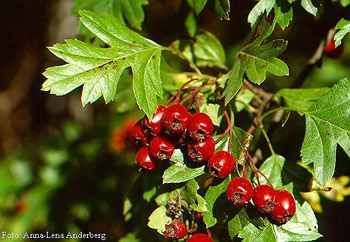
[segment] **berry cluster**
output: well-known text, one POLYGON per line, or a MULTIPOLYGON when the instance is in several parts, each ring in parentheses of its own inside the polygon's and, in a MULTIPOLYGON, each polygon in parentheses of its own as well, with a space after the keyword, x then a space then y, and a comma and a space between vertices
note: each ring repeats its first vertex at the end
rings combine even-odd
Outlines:
POLYGON ((131 139, 133 144, 140 148, 137 153, 136 158, 137 165, 141 168, 148 170, 154 170, 157 165, 157 161, 169 160, 174 152, 175 148, 180 148, 186 156, 187 160, 196 166, 206 164, 210 173, 217 178, 224 178, 228 176, 236 166, 236 161, 229 152, 223 151, 215 152, 215 141, 213 138, 214 126, 209 116, 200 112, 192 114, 181 103, 174 103, 166 107, 160 106, 157 110, 152 119, 145 117, 138 121, 131 132, 131 139))
MULTIPOLYGON (((217 178, 222 179, 230 175, 236 167, 236 160, 228 151, 215 151, 215 147, 216 143, 213 137, 214 129, 213 123, 209 116, 201 112, 193 113, 189 112, 182 104, 176 102, 166 106, 159 106, 155 113, 151 119, 144 117, 135 124, 130 133, 131 142, 139 149, 136 155, 136 163, 139 168, 151 171, 155 169, 159 162, 171 159, 175 149, 181 149, 189 165, 193 166, 206 165, 210 174, 217 178)), ((241 177, 235 177, 230 182, 227 189, 227 199, 237 208, 241 208, 246 205, 252 200, 258 211, 267 216, 274 224, 283 224, 290 220, 295 213, 296 207, 294 198, 288 191, 282 190, 275 190, 271 185, 258 185, 254 188, 252 184, 247 178, 241 177)), ((170 223, 165 225, 164 238, 174 240, 188 238, 186 242, 213 242, 211 235, 197 232, 189 236, 192 232, 186 225, 182 208, 178 206, 175 201, 168 201, 167 213, 173 219, 170 223)), ((196 217, 202 217, 196 214, 188 213, 197 221, 197 225, 201 224, 202 219, 196 217)))
POLYGON ((237 208, 242 208, 243 206, 248 204, 251 199, 252 199, 258 211, 265 215, 269 217, 272 222, 279 225, 288 222, 292 218, 296 211, 296 207, 295 200, 292 194, 285 190, 275 190, 272 186, 268 185, 259 185, 254 188, 250 181, 248 179, 241 177, 236 177, 231 180, 228 186, 226 194, 229 201, 232 202, 233 206, 237 208))

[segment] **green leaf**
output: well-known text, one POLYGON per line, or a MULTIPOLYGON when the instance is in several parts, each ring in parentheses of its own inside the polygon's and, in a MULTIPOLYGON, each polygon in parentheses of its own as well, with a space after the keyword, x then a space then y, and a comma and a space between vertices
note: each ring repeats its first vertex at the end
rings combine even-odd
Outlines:
POLYGON ((231 151, 233 155, 233 156, 238 157, 240 156, 241 149, 244 142, 247 138, 249 136, 251 136, 252 139, 252 136, 242 129, 238 127, 233 127, 233 130, 231 140, 231 151))
POLYGON ((310 88, 306 89, 283 89, 279 90, 276 94, 276 98, 278 99, 283 98, 283 99, 288 107, 299 110, 303 112, 307 111, 314 103, 316 101, 321 97, 325 95, 329 90, 329 88, 310 88))
POLYGON ((245 90, 241 90, 236 97, 235 101, 235 105, 237 112, 241 112, 242 111, 246 108, 247 108, 250 103, 252 100, 254 96, 254 93, 247 89, 243 89, 245 90))
POLYGON ((266 78, 266 73, 269 72, 274 75, 279 76, 285 76, 289 75, 289 69, 286 63, 276 57, 285 51, 287 45, 287 41, 280 39, 274 40, 268 43, 258 47, 254 47, 248 48, 240 52, 239 57, 246 66, 246 73, 250 81, 260 85, 266 78))
POLYGON ((265 16, 259 19, 259 22, 257 22, 251 31, 249 35, 250 40, 251 38, 250 44, 245 46, 250 46, 254 47, 261 46, 263 42, 267 40, 267 38, 271 36, 275 28, 277 23, 277 19, 276 17, 271 20, 271 19, 265 16))
POLYGON ((215 0, 214 4, 214 8, 217 15, 222 19, 226 20, 230 20, 230 13, 231 9, 230 4, 230 0, 215 0))
POLYGON ((306 225, 311 230, 317 230, 318 228, 317 220, 315 215, 310 205, 306 202, 305 201, 301 207, 297 202, 297 211, 295 217, 295 219, 298 223, 302 223, 306 225))
POLYGON ((262 18, 260 22, 255 26, 251 33, 250 39, 251 39, 250 43, 248 44, 237 53, 236 61, 230 71, 219 79, 220 83, 226 81, 225 89, 223 94, 225 98, 225 104, 227 105, 235 96, 237 94, 243 83, 243 78, 246 73, 249 80, 257 84, 261 84, 266 78, 268 73, 278 76, 284 76, 289 75, 289 69, 286 63, 276 57, 287 48, 287 41, 280 39, 275 40, 265 43, 267 38, 271 35, 276 24, 276 17, 271 23, 267 18, 262 18))
POLYGON ((242 242, 277 242, 279 241, 274 232, 274 230, 273 225, 269 223, 261 229, 256 227, 256 226, 251 223, 248 224, 248 225, 243 228, 244 229, 240 231, 238 236, 243 239, 242 242))
POLYGON ((112 16, 99 16, 89 11, 81 11, 81 21, 84 26, 110 47, 106 48, 99 48, 77 40, 68 40, 63 44, 58 44, 51 48, 51 52, 69 64, 49 68, 44 72, 44 76, 48 79, 44 82, 42 89, 56 95, 64 95, 83 85, 82 100, 83 105, 94 102, 102 95, 106 103, 113 101, 115 97, 120 76, 127 68, 131 68, 133 75, 133 87, 134 93, 137 103, 142 110, 150 117, 156 109, 158 101, 158 97, 162 97, 162 85, 160 77, 160 64, 162 47, 155 43, 130 30, 112 16))
POLYGON ((197 25, 197 20, 194 14, 193 13, 192 11, 186 18, 185 22, 185 26, 190 37, 194 37, 197 31, 198 26, 197 25))
POLYGON ((165 170, 163 176, 163 184, 170 183, 181 183, 192 179, 204 174, 205 172, 205 166, 203 166, 196 168, 190 168, 185 165, 181 165, 175 164, 165 170))
POLYGON ((312 2, 312 0, 301 0, 301 5, 306 11, 315 16, 317 15, 317 13, 318 9, 316 8, 312 2))
POLYGON ((313 211, 309 204, 305 202, 301 207, 297 202, 297 210, 295 215, 291 221, 281 226, 274 226, 275 233, 280 240, 287 241, 313 241, 323 236, 317 232, 318 229, 317 220, 313 211))
POLYGON ((170 159, 171 161, 180 165, 184 165, 184 156, 181 150, 179 149, 175 149, 173 153, 171 158, 170 159))
POLYGON ((193 47, 194 49, 194 54, 196 58, 196 62, 198 66, 200 66, 219 67, 223 69, 226 69, 225 62, 226 58, 225 56, 225 52, 223 47, 219 40, 212 34, 208 32, 203 32, 203 33, 196 36, 196 40, 193 47))
POLYGON ((128 233, 128 234, 119 240, 119 242, 140 242, 142 241, 138 239, 134 233, 128 233))
POLYGON ((305 224, 299 223, 290 222, 280 227, 274 226, 275 230, 275 232, 277 235, 279 240, 275 242, 282 241, 292 241, 290 242, 299 241, 312 241, 316 240, 321 237, 323 236, 316 231, 312 230, 310 230, 305 224))
POLYGON ((274 242, 279 242, 281 241, 286 242, 309 241, 313 241, 323 236, 317 232, 317 229, 311 228, 303 223, 295 222, 291 221, 281 226, 272 225, 270 222, 266 221, 264 226, 260 226, 258 227, 251 223, 247 225, 240 231, 238 236, 243 239, 243 242, 267 242, 265 241, 274 242))
POLYGON ((190 7, 194 10, 197 15, 199 15, 201 13, 205 6, 207 2, 207 0, 187 0, 188 3, 190 7))
POLYGON ((170 223, 172 219, 171 218, 167 216, 167 210, 165 206, 160 206, 152 212, 148 219, 148 223, 147 226, 155 230, 157 230, 158 233, 163 234, 163 233, 165 229, 165 225, 170 223))
POLYGON ((123 207, 123 216, 125 221, 129 221, 132 217, 132 215, 133 215, 131 211, 132 209, 132 204, 129 198, 127 198, 124 200, 123 207))
POLYGON ((281 226, 273 225, 266 219, 261 223, 258 221, 254 221, 246 215, 248 214, 241 211, 229 222, 229 233, 232 240, 238 232, 238 237, 242 238, 244 242, 263 242, 267 241, 274 242, 282 242, 313 241, 323 236, 317 232, 318 227, 316 218, 310 206, 306 202, 301 206, 297 203, 296 213, 290 221, 281 226))
POLYGON ((210 186, 205 195, 205 199, 207 202, 208 210, 209 211, 204 213, 203 219, 205 223, 207 228, 209 228, 213 226, 217 223, 217 218, 214 217, 214 208, 216 200, 224 193, 226 192, 226 189, 228 184, 230 180, 230 177, 227 177, 226 179, 219 184, 215 186, 210 186))
POLYGON ((228 232, 231 240, 233 240, 239 233, 244 227, 250 223, 250 220, 247 214, 246 209, 242 208, 244 209, 240 209, 240 210, 232 219, 228 221, 228 232))
MULTIPOLYGON (((281 187, 283 186, 282 179, 282 170, 285 162, 285 158, 282 156, 275 154, 273 154, 273 155, 266 159, 262 164, 259 169, 269 180, 274 187, 281 187)), ((260 181, 263 183, 267 183, 263 177, 259 176, 260 181)))
POLYGON ((250 12, 248 16, 248 23, 250 23, 252 27, 253 26, 256 24, 260 16, 262 16, 265 12, 267 16, 268 15, 274 6, 276 2, 276 0, 260 0, 254 7, 250 12))
POLYGON ((350 0, 340 0, 341 5, 344 7, 346 7, 350 5, 350 0))
POLYGON ((122 11, 124 16, 130 25, 131 26, 135 28, 140 30, 145 17, 144 13, 143 6, 148 4, 148 0, 119 0, 119 4, 121 4, 122 11))
POLYGON ((157 191, 157 187, 152 187, 152 188, 148 190, 143 193, 143 199, 148 202, 150 202, 152 198, 156 195, 157 191))
POLYGON ((125 19, 130 26, 136 29, 141 30, 142 24, 145 18, 144 13, 143 7, 148 4, 148 0, 75 0, 75 3, 73 11, 77 13, 83 9, 90 10, 99 14, 106 14, 113 15, 121 21, 125 19))
POLYGON ((207 104, 203 104, 200 108, 200 112, 202 112, 208 115, 211 119, 214 125, 219 126, 222 119, 222 114, 221 116, 219 112, 220 106, 221 105, 209 103, 207 104))
POLYGON ((244 71, 243 67, 240 61, 236 61, 231 71, 230 71, 222 78, 226 80, 226 84, 223 95, 224 95, 225 99, 225 105, 227 105, 236 95, 240 89, 243 83, 244 71))
POLYGON ((293 19, 293 9, 291 4, 286 0, 276 0, 275 11, 275 17, 279 26, 284 30, 286 28, 287 28, 292 21, 293 19))
POLYGON ((350 20, 342 19, 337 23, 336 27, 335 27, 337 32, 336 33, 334 37, 336 47, 338 47, 341 43, 344 37, 349 33, 350 33, 350 20))
POLYGON ((182 193, 185 193, 186 200, 189 204, 191 209, 198 212, 206 212, 208 211, 207 204, 206 200, 201 196, 197 193, 198 189, 200 188, 196 181, 193 179, 186 183, 185 188, 184 188, 182 193))
POLYGON ((306 111, 304 112, 306 116, 306 131, 304 140, 301 151, 303 161, 307 164, 314 163, 314 172, 316 180, 322 185, 324 185, 330 180, 334 173, 336 158, 336 148, 338 143, 343 148, 348 155, 350 155, 349 149, 350 137, 350 81, 347 79, 343 79, 336 84, 327 94, 322 97, 306 111))

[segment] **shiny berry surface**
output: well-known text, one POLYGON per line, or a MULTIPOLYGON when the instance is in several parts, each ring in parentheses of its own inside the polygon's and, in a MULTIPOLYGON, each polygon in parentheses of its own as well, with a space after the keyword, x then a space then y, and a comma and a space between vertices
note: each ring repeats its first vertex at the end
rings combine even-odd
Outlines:
POLYGON ((175 148, 171 141, 164 137, 158 136, 156 137, 155 137, 151 140, 149 148, 150 156, 159 160, 166 160, 170 159, 173 153, 175 148))
POLYGON ((156 111, 152 119, 150 120, 146 117, 143 118, 141 122, 142 124, 142 128, 145 134, 149 136, 156 136, 160 134, 161 132, 161 127, 162 121, 161 123, 165 110, 167 109, 163 106, 159 106, 156 111))
POLYGON ((275 198, 276 192, 272 186, 263 184, 265 185, 259 185, 255 187, 254 192, 253 201, 257 209, 262 213, 267 214, 271 213, 271 212, 275 206, 275 198))
POLYGON ((156 168, 156 164, 151 158, 149 154, 148 148, 147 147, 143 147, 141 148, 140 148, 136 155, 136 162, 138 167, 148 170, 153 170, 156 168))
POLYGON ((289 221, 294 215, 296 211, 296 207, 295 200, 292 194, 285 190, 278 190, 280 191, 276 191, 276 204, 274 208, 271 213, 271 218, 275 223, 279 224, 283 224, 289 221))
POLYGON ((165 228, 164 237, 168 239, 180 239, 184 238, 187 234, 187 229, 185 224, 179 219, 175 219, 169 224, 165 225, 165 228))
POLYGON ((214 128, 213 124, 209 116, 203 113, 197 113, 192 116, 188 126, 187 132, 191 139, 197 142, 201 142, 202 141, 213 134, 214 128))
POLYGON ((195 233, 197 234, 193 234, 187 241, 188 242, 213 242, 212 238, 208 235, 203 233, 195 233))
POLYGON ((170 134, 177 135, 182 135, 186 130, 190 120, 191 116, 191 115, 186 108, 182 105, 178 103, 171 105, 167 107, 164 113, 162 120, 162 125, 166 132, 170 134))
POLYGON ((240 208, 247 204, 253 196, 254 194, 254 189, 251 183, 248 179, 241 177, 234 177, 229 184, 226 192, 227 198, 236 208, 240 208))
POLYGON ((130 130, 130 138, 132 145, 136 146, 137 147, 143 146, 147 144, 148 143, 148 139, 144 132, 143 131, 142 127, 140 122, 136 123, 138 124, 133 125, 135 126, 130 130))
POLYGON ((336 47, 335 42, 332 38, 331 40, 329 40, 324 49, 324 52, 328 57, 333 58, 339 58, 343 51, 343 46, 340 46, 336 47))
POLYGON ((215 142, 213 138, 212 137, 208 137, 202 142, 191 144, 193 143, 188 144, 187 147, 187 154, 189 159, 194 162, 202 163, 208 161, 213 154, 214 154, 215 148, 215 142))
POLYGON ((216 177, 220 178, 224 178, 228 176, 236 166, 236 161, 230 153, 225 151, 221 151, 214 153, 214 154, 210 159, 208 163, 209 172, 216 177))

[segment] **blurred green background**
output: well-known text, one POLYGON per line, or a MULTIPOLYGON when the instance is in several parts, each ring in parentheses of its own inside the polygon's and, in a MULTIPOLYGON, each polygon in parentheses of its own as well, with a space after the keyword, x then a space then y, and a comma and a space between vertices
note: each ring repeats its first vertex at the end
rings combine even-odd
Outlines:
MULTIPOLYGON (((79 28, 77 17, 72 15, 73 0, 6 0, 1 3, 0 18, 2 23, 0 45, 2 54, 0 63, 0 231, 17 232, 33 231, 40 232, 87 232, 106 233, 109 241, 117 241, 131 231, 137 231, 143 235, 143 241, 158 241, 155 233, 146 228, 148 207, 155 206, 142 199, 143 192, 149 184, 160 182, 154 177, 140 176, 133 164, 133 152, 124 147, 123 131, 129 123, 141 116, 136 107, 134 100, 130 98, 128 86, 129 77, 125 75, 120 89, 122 93, 113 104, 105 105, 101 102, 82 109, 79 90, 65 97, 56 97, 40 91, 43 78, 41 74, 47 66, 61 64, 45 48, 67 38, 76 37, 79 28)), ((294 81, 327 33, 341 17, 350 18, 350 10, 330 1, 324 1, 320 16, 315 18, 301 9, 296 9, 294 22, 286 31, 277 30, 275 35, 289 40, 289 47, 282 57, 290 66, 291 76, 287 78, 273 78, 265 83, 265 88, 274 91, 280 88, 292 86, 294 81)), ((188 38, 183 24, 189 10, 185 2, 180 0, 150 0, 147 8, 144 29, 149 37, 164 45, 168 45, 177 38, 188 38)), ((250 32, 246 18, 255 1, 232 0, 231 21, 221 21, 207 8, 199 18, 200 27, 215 34, 223 42, 229 58, 237 45, 250 32)), ((325 236, 323 241, 334 242, 344 242, 349 241, 346 231, 350 225, 350 199, 346 197, 344 202, 336 202, 321 196, 321 203, 314 201, 314 207, 322 205, 322 213, 318 213, 321 233, 325 236)), ((285 128, 277 128, 270 134, 278 152, 285 155, 286 159, 295 161, 299 159, 299 151, 304 132, 303 118, 293 115, 285 128)), ((304 87, 329 86, 345 76, 350 76, 350 46, 347 40, 342 58, 336 60, 325 59, 321 67, 314 70, 304 83, 304 87)), ((336 177, 350 175, 349 159, 339 150, 336 177)), ((244 116, 237 121, 244 127, 244 116)), ((328 196, 332 199, 340 201, 339 197, 328 196)), ((340 193, 345 189, 340 185, 340 193)))

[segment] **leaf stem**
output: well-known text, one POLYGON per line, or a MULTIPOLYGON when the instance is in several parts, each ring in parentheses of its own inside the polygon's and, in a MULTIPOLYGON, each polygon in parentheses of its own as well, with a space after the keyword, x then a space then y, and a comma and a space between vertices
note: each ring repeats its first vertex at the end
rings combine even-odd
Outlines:
POLYGON ((273 148, 272 144, 269 137, 268 137, 267 133, 264 128, 265 127, 260 127, 260 128, 265 139, 269 147, 270 151, 272 154, 273 156, 275 153, 275 152, 273 148))

